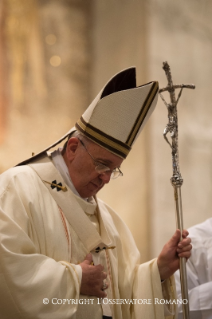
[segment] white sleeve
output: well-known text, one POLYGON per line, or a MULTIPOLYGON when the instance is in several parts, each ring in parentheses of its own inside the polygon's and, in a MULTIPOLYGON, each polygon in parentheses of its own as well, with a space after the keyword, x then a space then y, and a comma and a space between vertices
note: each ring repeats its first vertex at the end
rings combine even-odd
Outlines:
MULTIPOLYGON (((212 238, 202 240, 200 237, 195 237, 192 241, 193 248, 191 257, 187 263, 187 280, 188 284, 189 304, 191 311, 196 310, 212 309, 212 259, 212 238)), ((180 276, 179 270, 175 274, 177 293, 179 298, 181 299, 180 276)), ((182 311, 182 308, 179 304, 179 311, 182 311)))

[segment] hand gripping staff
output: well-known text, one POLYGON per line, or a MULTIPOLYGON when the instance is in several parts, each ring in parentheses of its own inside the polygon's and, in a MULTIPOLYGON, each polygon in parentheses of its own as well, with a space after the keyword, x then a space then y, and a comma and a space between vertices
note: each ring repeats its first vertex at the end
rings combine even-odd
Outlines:
MULTIPOLYGON (((164 88, 160 89, 159 92, 161 98, 165 104, 167 108, 168 112, 168 123, 165 128, 163 134, 166 141, 170 146, 172 151, 172 155, 173 175, 171 178, 171 183, 174 189, 174 194, 176 209, 176 220, 177 228, 180 229, 182 235, 183 225, 183 216, 182 207, 181 192, 181 188, 183 181, 180 171, 179 162, 178 139, 178 128, 177 105, 179 100, 182 93, 183 88, 195 89, 195 86, 191 84, 189 85, 173 85, 172 77, 170 67, 167 62, 163 62, 163 68, 165 72, 168 81, 168 85, 164 88), (168 91, 170 95, 170 103, 168 104, 165 100, 161 93, 165 91, 168 91), (175 93, 175 89, 177 89, 181 88, 176 101, 175 93), (171 143, 168 139, 166 134, 170 133, 171 143)), ((180 258, 180 277, 181 285, 182 299, 188 300, 187 275, 186 274, 186 258, 180 258)), ((187 304, 183 304, 183 319, 189 319, 189 303, 185 303, 187 304)))

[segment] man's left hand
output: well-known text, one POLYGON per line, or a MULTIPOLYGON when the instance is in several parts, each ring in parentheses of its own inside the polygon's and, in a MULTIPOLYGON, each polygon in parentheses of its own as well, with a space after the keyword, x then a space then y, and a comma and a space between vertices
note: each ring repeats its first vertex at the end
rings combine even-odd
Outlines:
POLYGON ((187 260, 191 255, 191 251, 192 247, 191 243, 191 239, 187 237, 189 233, 188 232, 187 230, 183 230, 182 235, 182 239, 180 242, 180 237, 181 233, 179 229, 177 229, 175 233, 170 240, 166 243, 161 252, 158 258, 157 262, 161 280, 164 280, 171 276, 178 268, 179 270, 179 257, 185 257, 187 260))

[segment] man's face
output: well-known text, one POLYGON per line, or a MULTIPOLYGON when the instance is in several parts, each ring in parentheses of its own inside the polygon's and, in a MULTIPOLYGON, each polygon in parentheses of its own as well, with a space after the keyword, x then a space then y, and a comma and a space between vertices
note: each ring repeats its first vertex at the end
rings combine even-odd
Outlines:
POLYGON ((110 181, 111 172, 100 174, 95 170, 95 165, 93 160, 88 152, 89 152, 96 161, 107 166, 112 170, 120 166, 123 160, 119 157, 111 153, 98 145, 94 143, 85 141, 84 143, 88 151, 86 151, 85 147, 81 144, 78 138, 72 137, 68 142, 66 151, 64 155, 64 159, 68 168, 70 176, 75 187, 81 197, 86 198, 95 195, 104 185, 110 181))

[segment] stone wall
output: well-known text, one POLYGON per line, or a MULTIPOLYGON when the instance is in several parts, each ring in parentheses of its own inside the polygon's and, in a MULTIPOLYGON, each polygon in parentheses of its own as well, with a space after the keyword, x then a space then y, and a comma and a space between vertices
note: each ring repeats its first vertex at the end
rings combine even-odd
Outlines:
POLYGON ((36 153, 51 144, 67 132, 74 124, 76 120, 87 106, 89 102, 89 83, 91 59, 90 54, 90 3, 86 1, 62 0, 53 0, 49 1, 41 0, 3 0, 4 22, 2 32, 4 36, 5 52, 7 63, 6 67, 8 78, 8 83, 4 82, 4 92, 8 92, 8 102, 6 114, 0 114, 5 117, 4 136, 1 141, 0 154, 0 172, 22 160, 31 156, 32 152, 36 153))

